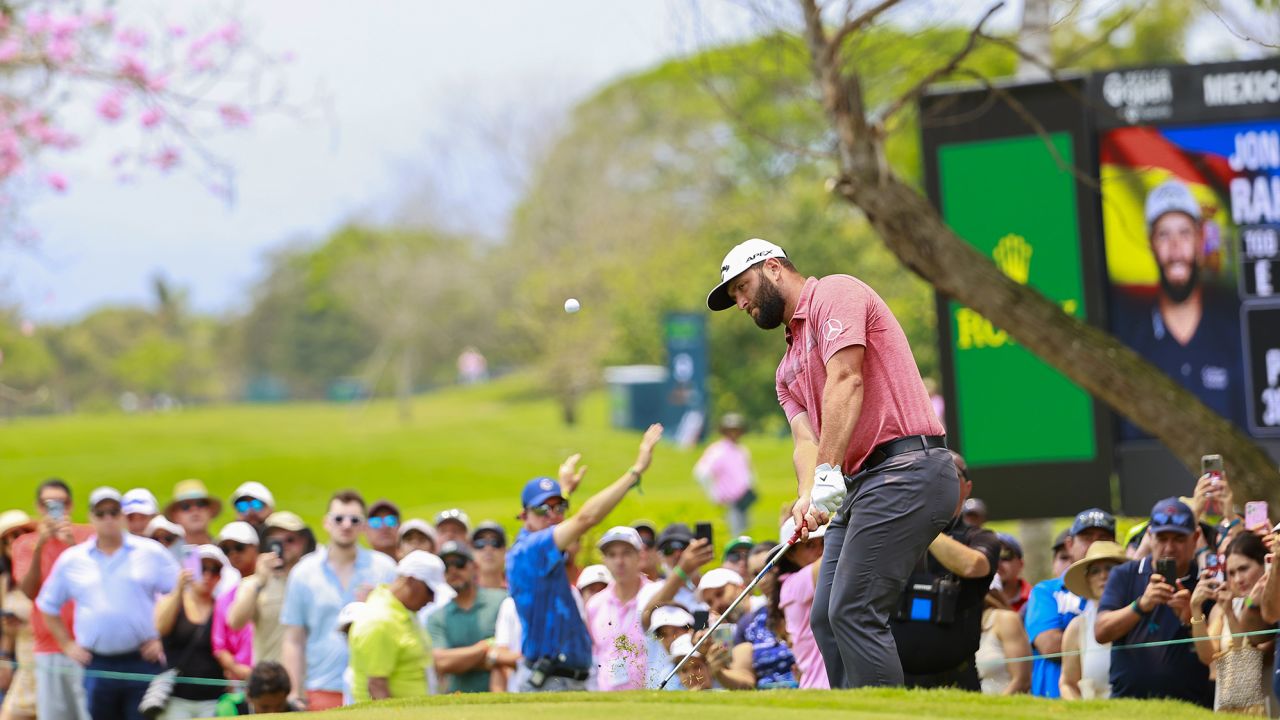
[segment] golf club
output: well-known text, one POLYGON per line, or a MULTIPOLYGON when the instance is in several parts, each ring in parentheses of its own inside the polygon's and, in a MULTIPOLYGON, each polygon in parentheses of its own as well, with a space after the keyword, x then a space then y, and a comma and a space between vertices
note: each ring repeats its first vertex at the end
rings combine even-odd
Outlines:
POLYGON ((771 555, 763 568, 717 619, 715 623, 705 631, 701 638, 695 643, 690 653, 683 658, 668 674, 661 683, 658 689, 663 690, 671 679, 677 674, 679 670, 713 633, 732 612, 750 593, 787 550, 800 540, 801 531, 797 529, 794 535, 788 540, 771 551, 771 555))

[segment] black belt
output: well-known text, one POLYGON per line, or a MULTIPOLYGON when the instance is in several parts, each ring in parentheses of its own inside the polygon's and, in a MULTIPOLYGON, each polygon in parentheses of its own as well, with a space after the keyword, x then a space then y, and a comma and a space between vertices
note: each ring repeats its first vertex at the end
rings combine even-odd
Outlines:
POLYGON ((906 453, 934 448, 947 448, 945 436, 912 435, 883 443, 875 448, 863 464, 861 471, 868 471, 881 464, 892 457, 906 453))
MULTIPOLYGON (((585 681, 590 678, 590 673, 589 669, 581 668, 575 668, 557 663, 553 663, 543 671, 547 676, 564 678, 576 681, 585 681)), ((526 665, 530 670, 534 670, 535 663, 531 663, 526 661, 526 665)))

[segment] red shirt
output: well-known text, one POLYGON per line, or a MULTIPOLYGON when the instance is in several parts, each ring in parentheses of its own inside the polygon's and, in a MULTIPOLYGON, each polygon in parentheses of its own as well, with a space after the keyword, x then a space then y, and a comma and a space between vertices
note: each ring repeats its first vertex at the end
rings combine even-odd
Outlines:
POLYGON ((1019 589, 1017 597, 1010 602, 1010 608, 1015 612, 1021 613, 1029 599, 1032 588, 1032 585, 1022 578, 1018 578, 1019 582, 1019 589))
POLYGON ((788 348, 776 372, 776 388, 779 401, 789 421, 803 411, 820 439, 823 425, 822 395, 827 377, 826 364, 837 351, 857 345, 865 348, 861 371, 864 382, 862 408, 840 468, 849 476, 859 469, 876 445, 910 435, 941 435, 945 432, 934 411, 903 330, 884 301, 868 285, 848 275, 834 275, 807 279, 786 332, 788 348))
MULTIPOLYGON (((19 582, 26 574, 32 563, 38 533, 32 532, 19 537, 12 545, 14 579, 19 582)), ((48 629, 42 612, 37 609, 33 609, 31 620, 34 637, 34 652, 39 654, 52 653, 61 653, 61 649, 48 629)), ((65 544, 56 538, 50 538, 43 548, 41 558, 41 586, 46 582, 58 557, 71 546, 65 544)), ((68 601, 62 608, 60 615, 69 634, 74 638, 74 602, 68 601)), ((94 535, 93 528, 85 525, 71 525, 71 531, 76 545, 82 543, 94 535)))

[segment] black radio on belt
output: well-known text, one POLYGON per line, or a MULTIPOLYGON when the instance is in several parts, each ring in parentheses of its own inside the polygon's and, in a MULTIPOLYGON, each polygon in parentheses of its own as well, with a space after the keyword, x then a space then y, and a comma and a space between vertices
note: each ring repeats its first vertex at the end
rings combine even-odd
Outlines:
POLYGON ((903 593, 893 619, 900 622, 929 622, 942 625, 949 625, 955 621, 960 586, 958 581, 954 576, 949 575, 934 579, 932 583, 909 583, 903 593))
POLYGON ((562 654, 556 657, 544 657, 529 664, 531 672, 529 680, 530 685, 536 689, 542 688, 549 677, 561 677, 577 681, 585 681, 589 676, 589 670, 573 667, 566 664, 566 656, 562 654))

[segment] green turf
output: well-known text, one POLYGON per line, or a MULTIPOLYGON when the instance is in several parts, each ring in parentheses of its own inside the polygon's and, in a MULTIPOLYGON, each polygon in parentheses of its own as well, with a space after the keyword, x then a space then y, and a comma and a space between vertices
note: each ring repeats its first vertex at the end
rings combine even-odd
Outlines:
MULTIPOLYGON (((280 508, 294 510, 313 523, 321 517, 329 494, 339 488, 356 487, 370 500, 386 495, 399 503, 407 516, 426 516, 455 505, 468 511, 474 521, 493 517, 514 530, 522 482, 539 474, 554 474, 563 456, 580 451, 591 470, 574 500, 579 502, 623 472, 632 463, 639 433, 610 429, 605 394, 593 394, 586 402, 577 428, 563 426, 554 403, 540 395, 533 380, 519 376, 477 388, 447 390, 418 398, 410 424, 399 424, 394 404, 381 400, 365 406, 321 404, 196 408, 168 414, 107 414, 25 419, 0 424, 0 508, 32 507, 34 487, 46 476, 63 476, 81 501, 96 485, 151 488, 164 503, 176 481, 190 477, 203 479, 214 493, 225 497, 240 481, 260 480, 273 490, 280 508)), ((643 484, 643 495, 633 493, 607 522, 628 522, 642 516, 656 521, 709 519, 717 522, 717 538, 726 537, 722 516, 691 477, 698 452, 663 443, 643 484)), ((778 510, 794 493, 789 440, 748 435, 747 441, 756 461, 761 497, 753 516, 755 532, 775 536, 778 510)), ((87 508, 76 507, 74 518, 84 520, 87 508)), ((227 508, 214 526, 230 519, 227 508)))
POLYGON ((444 718, 448 720, 564 720, 568 718, 608 718, 614 720, 661 718, 665 720, 809 720, 813 718, 873 717, 886 719, 957 718, 1007 719, 1036 718, 1111 718, 1169 720, 1213 717, 1211 712, 1181 702, 1120 700, 1069 702, 1028 697, 1007 698, 952 691, 909 691, 897 690, 834 691, 573 693, 538 695, 484 695, 435 697, 418 701, 388 701, 370 706, 345 709, 339 717, 357 720, 400 720, 412 717, 444 718))

